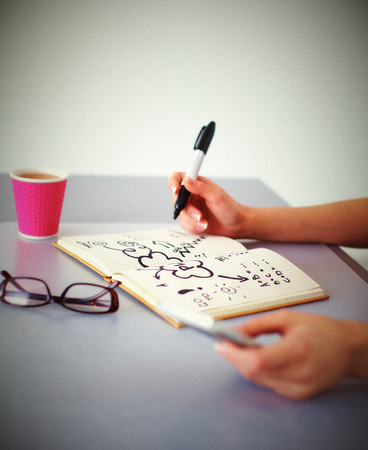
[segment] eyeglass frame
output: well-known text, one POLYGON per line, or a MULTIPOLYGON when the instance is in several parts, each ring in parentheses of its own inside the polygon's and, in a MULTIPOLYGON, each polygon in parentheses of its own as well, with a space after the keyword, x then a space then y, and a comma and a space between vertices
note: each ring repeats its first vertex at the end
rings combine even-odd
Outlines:
MULTIPOLYGON (((51 303, 57 303, 69 310, 86 314, 103 314, 116 312, 119 307, 119 302, 118 295, 114 289, 121 284, 119 281, 114 281, 108 286, 104 286, 91 283, 73 283, 66 287, 60 296, 52 295, 48 285, 44 280, 38 278, 21 276, 17 277, 12 277, 7 271, 3 270, 0 273, 5 279, 0 284, 0 300, 6 304, 17 307, 22 308, 37 307, 44 306, 51 303), (109 310, 105 311, 85 311, 72 308, 63 303, 66 298, 65 295, 70 288, 77 285, 82 285, 99 287, 109 292, 111 296, 111 305, 109 310), (39 281, 45 285, 47 295, 47 299, 44 303, 40 304, 19 305, 5 301, 5 287, 7 283, 17 279, 21 279, 39 281)), ((17 287, 16 283, 13 284, 17 287)))

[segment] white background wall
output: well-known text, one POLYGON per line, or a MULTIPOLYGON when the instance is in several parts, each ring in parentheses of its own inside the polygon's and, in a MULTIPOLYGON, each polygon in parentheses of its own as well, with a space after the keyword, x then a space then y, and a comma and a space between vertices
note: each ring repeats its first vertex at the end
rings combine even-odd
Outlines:
POLYGON ((175 170, 185 170, 197 134, 201 126, 213 119, 217 124, 216 134, 201 174, 214 177, 259 177, 292 205, 303 205, 368 195, 368 2, 363 0, 161 0, 1 0, 0 6, 0 172, 24 165, 47 165, 65 168, 72 174, 168 175, 175 170))

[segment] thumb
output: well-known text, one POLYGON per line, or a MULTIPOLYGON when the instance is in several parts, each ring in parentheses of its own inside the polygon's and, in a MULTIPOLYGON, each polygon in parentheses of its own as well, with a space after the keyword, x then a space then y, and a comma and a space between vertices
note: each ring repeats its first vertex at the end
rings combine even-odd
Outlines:
POLYGON ((239 331, 250 335, 251 336, 256 336, 262 334, 276 333, 281 334, 285 334, 286 330, 290 328, 295 320, 295 313, 290 312, 285 310, 279 310, 279 311, 267 313, 251 319, 236 328, 239 331))

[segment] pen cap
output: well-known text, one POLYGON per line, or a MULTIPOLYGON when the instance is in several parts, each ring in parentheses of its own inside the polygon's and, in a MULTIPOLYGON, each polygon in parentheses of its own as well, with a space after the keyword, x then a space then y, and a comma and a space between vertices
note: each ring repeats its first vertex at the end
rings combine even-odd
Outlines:
POLYGON ((194 148, 196 151, 197 149, 203 151, 205 155, 206 154, 211 142, 214 135, 215 129, 215 122, 211 121, 208 125, 203 127, 200 132, 195 143, 194 148))

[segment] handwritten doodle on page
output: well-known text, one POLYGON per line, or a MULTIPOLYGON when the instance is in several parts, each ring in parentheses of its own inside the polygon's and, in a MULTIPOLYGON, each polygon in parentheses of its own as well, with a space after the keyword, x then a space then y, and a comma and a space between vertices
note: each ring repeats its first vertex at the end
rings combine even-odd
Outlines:
POLYGON ((124 277, 124 283, 128 280, 141 286, 145 291, 150 292, 157 302, 175 300, 176 304, 194 310, 208 310, 224 306, 224 302, 231 306, 246 302, 250 303, 292 295, 307 289, 313 289, 318 285, 292 264, 282 257, 267 249, 256 249, 254 250, 223 255, 205 259, 199 259, 166 265, 151 266, 126 273, 124 277))
POLYGON ((244 250, 243 245, 232 239, 216 236, 199 235, 186 232, 178 227, 174 228, 119 234, 63 238, 64 244, 77 247, 79 251, 85 251, 89 256, 93 255, 104 267, 108 268, 109 276, 127 269, 136 268, 146 268, 162 264, 179 263, 192 259, 199 258, 205 259, 210 256, 223 253, 244 250))

